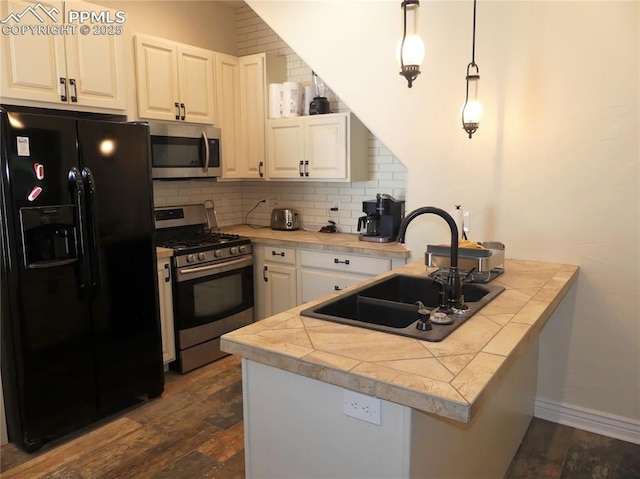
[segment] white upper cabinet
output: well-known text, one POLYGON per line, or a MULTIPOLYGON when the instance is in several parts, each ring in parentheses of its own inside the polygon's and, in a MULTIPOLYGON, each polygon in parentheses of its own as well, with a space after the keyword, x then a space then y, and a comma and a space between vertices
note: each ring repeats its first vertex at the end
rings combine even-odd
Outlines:
MULTIPOLYGON (((2 64, 1 98, 45 102, 50 106, 66 107, 81 106, 111 109, 126 109, 124 61, 123 57, 122 26, 116 23, 95 25, 89 24, 65 23, 69 10, 110 12, 110 19, 116 19, 115 11, 102 6, 78 1, 62 2, 15 0, 0 3, 0 16, 5 19, 12 14, 17 17, 25 11, 21 25, 31 21, 46 28, 67 28, 68 34, 4 34, 0 35, 2 64), (87 35, 79 33, 81 25, 89 28, 87 35), (33 14, 34 10, 43 20, 42 24, 33 14), (75 33, 71 35, 73 25, 75 33)), ((20 25, 10 18, 5 26, 20 25)))
POLYGON ((268 84, 286 80, 286 58, 260 53, 239 57, 217 54, 216 69, 216 82, 218 117, 223 137, 222 141, 223 155, 229 148, 234 150, 222 157, 223 172, 222 179, 260 179, 266 176, 266 157, 265 134, 267 111, 267 100, 268 84))
POLYGON ((136 76, 138 109, 138 117, 143 118, 209 124, 215 124, 214 75, 214 52, 199 48, 145 35, 135 35, 136 76))
POLYGON ((284 119, 273 119, 268 121, 267 136, 267 163, 268 179, 320 180, 325 181, 358 181, 367 179, 368 132, 364 126, 355 116, 348 112, 307 116, 284 119))
POLYGON ((241 157, 238 153, 240 122, 240 113, 239 109, 240 98, 239 62, 238 57, 220 53, 216 53, 215 80, 216 101, 218 126, 222 130, 221 149, 223 176, 226 179, 244 178, 246 168, 245 163, 241 161, 241 157))

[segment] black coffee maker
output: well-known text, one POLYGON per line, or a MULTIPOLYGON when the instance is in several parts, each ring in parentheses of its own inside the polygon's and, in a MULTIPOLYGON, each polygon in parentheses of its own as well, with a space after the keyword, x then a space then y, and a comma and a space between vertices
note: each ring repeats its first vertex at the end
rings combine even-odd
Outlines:
POLYGON ((378 193, 375 200, 371 200, 363 201, 363 211, 368 215, 358 218, 358 232, 361 232, 359 239, 363 241, 369 241, 382 243, 395 241, 398 233, 401 221, 404 217, 405 207, 405 202, 396 200, 391 195, 378 193))

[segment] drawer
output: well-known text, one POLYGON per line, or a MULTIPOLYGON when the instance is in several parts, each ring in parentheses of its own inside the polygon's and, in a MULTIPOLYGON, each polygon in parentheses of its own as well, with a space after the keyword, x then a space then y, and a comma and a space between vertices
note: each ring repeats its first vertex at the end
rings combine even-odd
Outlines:
POLYGON ((387 258, 376 258, 335 252, 321 252, 305 250, 300 250, 300 266, 314 268, 319 268, 344 273, 349 273, 362 274, 372 276, 391 270, 391 260, 387 258))
POLYGON ((300 297, 303 303, 313 300, 331 293, 334 293, 359 282, 370 278, 369 276, 363 275, 355 275, 339 274, 326 271, 302 269, 299 283, 301 288, 300 297))
POLYGON ((296 262, 296 258, 295 249, 286 247, 274 246, 263 246, 264 261, 267 263, 273 263, 293 265, 295 266, 296 262))

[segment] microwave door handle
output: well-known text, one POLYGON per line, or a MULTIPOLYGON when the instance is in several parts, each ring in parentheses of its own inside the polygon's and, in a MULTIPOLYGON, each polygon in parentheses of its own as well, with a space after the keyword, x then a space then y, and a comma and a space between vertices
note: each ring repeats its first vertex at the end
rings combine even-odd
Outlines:
POLYGON ((210 161, 210 152, 208 139, 205 132, 202 132, 202 137, 204 144, 205 159, 203 171, 207 174, 210 161))

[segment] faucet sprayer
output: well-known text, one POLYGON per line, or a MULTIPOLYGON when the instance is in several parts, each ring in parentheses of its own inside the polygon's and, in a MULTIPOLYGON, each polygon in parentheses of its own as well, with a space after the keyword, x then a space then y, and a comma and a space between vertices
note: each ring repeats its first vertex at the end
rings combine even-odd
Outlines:
POLYGON ((416 217, 425 214, 434 214, 441 217, 448 223, 451 233, 450 260, 450 268, 447 276, 448 294, 448 299, 449 305, 458 307, 462 306, 461 301, 461 296, 462 284, 458 270, 458 242, 459 232, 455 221, 451 215, 442 209, 434 207, 422 207, 414 210, 409 213, 400 224, 397 240, 398 243, 404 243, 407 227, 416 217))

